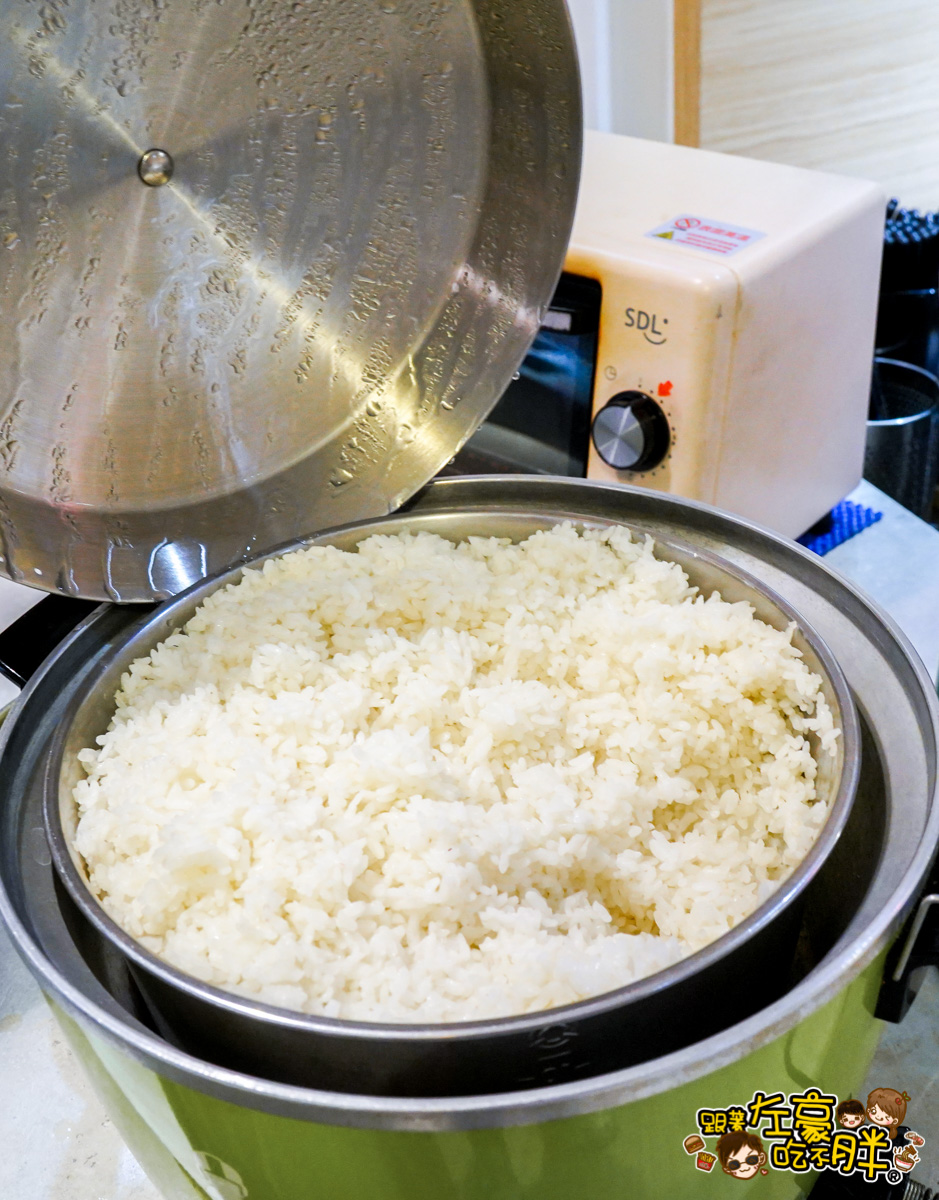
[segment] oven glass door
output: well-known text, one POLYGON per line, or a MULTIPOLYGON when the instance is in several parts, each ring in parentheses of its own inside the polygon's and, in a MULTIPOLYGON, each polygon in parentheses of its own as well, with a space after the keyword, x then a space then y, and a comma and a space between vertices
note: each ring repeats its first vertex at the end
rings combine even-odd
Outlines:
POLYGON ((441 474, 528 473, 582 477, 586 475, 601 296, 600 283, 566 273, 562 275, 544 322, 515 378, 489 416, 441 474))

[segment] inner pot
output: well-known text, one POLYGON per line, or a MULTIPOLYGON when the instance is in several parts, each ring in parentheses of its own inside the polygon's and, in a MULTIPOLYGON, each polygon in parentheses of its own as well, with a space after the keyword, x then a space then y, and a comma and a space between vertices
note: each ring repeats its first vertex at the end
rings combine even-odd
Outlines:
MULTIPOLYGON (((807 857, 771 897, 727 934, 669 968, 592 999, 523 1016, 437 1024, 364 1022, 306 1015, 242 997, 197 980, 153 956, 111 919, 87 889, 83 865, 71 849, 76 817, 71 791, 84 773, 76 755, 108 727, 120 678, 130 665, 186 622, 209 594, 238 580, 244 569, 302 546, 325 543, 349 550, 370 534, 428 530, 456 541, 474 535, 520 539, 561 519, 538 510, 510 511, 496 504, 484 510, 433 512, 411 511, 330 531, 282 547, 201 584, 136 621, 123 637, 115 639, 72 695, 51 747, 44 809, 54 865, 83 918, 125 958, 157 1029, 168 1041, 203 1059, 275 1081, 336 1091, 395 1096, 434 1096, 503 1092, 586 1078, 647 1060, 652 1045, 660 1054, 675 1050, 756 1012, 783 994, 793 983, 793 962, 806 890, 838 842, 858 786, 860 736, 854 705, 842 671, 821 638, 785 599, 715 550, 624 517, 569 514, 580 525, 598 529, 619 523, 656 538, 658 556, 677 562, 705 595, 717 589, 726 600, 750 602, 759 618, 780 630, 796 624, 794 641, 810 668, 823 679, 823 690, 841 734, 835 758, 819 753, 819 796, 831 807, 828 819, 807 857)), ((521 479, 513 487, 523 495, 528 484, 521 479)))

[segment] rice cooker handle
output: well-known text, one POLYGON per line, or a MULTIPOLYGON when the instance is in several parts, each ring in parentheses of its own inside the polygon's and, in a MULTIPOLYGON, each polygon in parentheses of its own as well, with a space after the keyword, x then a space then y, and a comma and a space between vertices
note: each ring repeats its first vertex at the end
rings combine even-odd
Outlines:
POLYGON ((49 594, 0 633, 0 673, 19 687, 23 687, 39 666, 58 644, 93 611, 100 606, 100 602, 49 594))
POLYGON ((904 1017, 916 996, 928 966, 939 967, 939 857, 934 862, 915 909, 889 952, 875 1011, 875 1017, 897 1023, 904 1017))

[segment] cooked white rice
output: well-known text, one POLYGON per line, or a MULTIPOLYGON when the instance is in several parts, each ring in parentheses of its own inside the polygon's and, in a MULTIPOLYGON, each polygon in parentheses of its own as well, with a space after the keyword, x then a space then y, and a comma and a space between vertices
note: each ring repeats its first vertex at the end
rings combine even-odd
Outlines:
POLYGON ((456 545, 430 534, 369 537, 352 553, 316 546, 270 562, 210 597, 189 623, 126 672, 110 729, 81 757, 89 776, 75 790, 80 816, 77 839, 94 890, 112 917, 153 952, 202 980, 276 1005, 329 1016, 399 1022, 460 1020, 541 1010, 609 991, 674 962, 730 929, 765 899, 804 857, 828 814, 816 795, 810 730, 830 752, 837 734, 817 679, 784 634, 757 620, 747 604, 698 595, 679 566, 655 559, 651 540, 635 541, 625 529, 584 532, 563 524, 517 545, 479 537, 456 545))

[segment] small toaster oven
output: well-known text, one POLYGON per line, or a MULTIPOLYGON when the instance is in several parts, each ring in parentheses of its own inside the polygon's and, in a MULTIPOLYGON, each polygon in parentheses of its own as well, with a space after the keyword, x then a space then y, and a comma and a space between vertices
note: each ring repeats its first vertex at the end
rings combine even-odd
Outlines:
POLYGON ((600 133, 587 133, 577 213, 563 274, 544 323, 514 383, 448 469, 463 472, 526 471, 613 480, 675 493, 732 511, 793 537, 807 530, 860 481, 862 470, 885 210, 882 190, 867 182, 688 148, 600 133))

